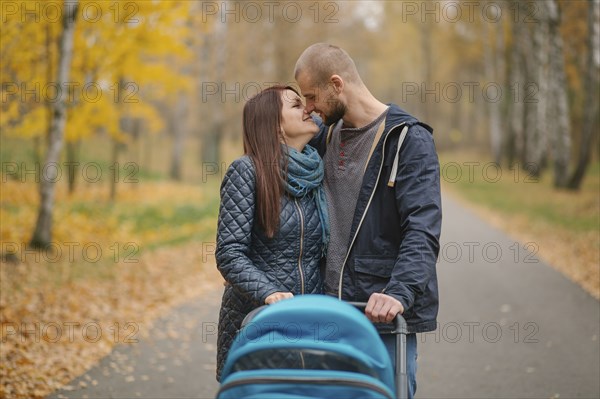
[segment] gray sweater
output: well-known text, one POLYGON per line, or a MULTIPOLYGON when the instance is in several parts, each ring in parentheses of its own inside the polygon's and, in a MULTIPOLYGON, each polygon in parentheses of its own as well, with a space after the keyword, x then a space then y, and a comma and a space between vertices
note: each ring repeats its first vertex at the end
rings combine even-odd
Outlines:
POLYGON ((338 286, 341 270, 350 242, 350 230, 369 152, 378 129, 387 114, 387 110, 367 126, 359 128, 343 128, 341 119, 334 128, 324 157, 325 169, 324 185, 327 198, 330 222, 330 240, 327 253, 324 280, 324 293, 337 296, 338 286))

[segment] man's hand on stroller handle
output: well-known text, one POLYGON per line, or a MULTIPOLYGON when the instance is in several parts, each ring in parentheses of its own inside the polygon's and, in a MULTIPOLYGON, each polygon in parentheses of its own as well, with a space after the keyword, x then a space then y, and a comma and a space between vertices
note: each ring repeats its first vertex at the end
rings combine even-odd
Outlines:
POLYGON ((403 314, 404 308, 402 304, 398 300, 391 296, 381 293, 373 293, 369 298, 365 311, 367 318, 373 322, 386 323, 390 323, 393 321, 397 314, 403 314))
POLYGON ((294 295, 290 292, 277 292, 270 294, 265 300, 265 304, 270 305, 281 300, 286 299, 292 298, 294 295))

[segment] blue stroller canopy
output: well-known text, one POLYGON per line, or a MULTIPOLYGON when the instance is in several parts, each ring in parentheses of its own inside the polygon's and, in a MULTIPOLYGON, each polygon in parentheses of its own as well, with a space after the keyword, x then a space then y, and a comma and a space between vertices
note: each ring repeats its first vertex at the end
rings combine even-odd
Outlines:
POLYGON ((328 398, 337 397, 393 398, 395 389, 393 367, 388 353, 372 323, 359 311, 349 304, 329 296, 317 295, 302 295, 263 308, 240 330, 229 352, 222 374, 222 383, 219 399, 232 396, 262 398, 275 397, 284 398, 314 397, 319 384, 327 386, 328 398), (253 385, 256 389, 248 388, 248 381, 256 381, 253 385), (329 386, 331 381, 339 382, 329 386), (245 384, 243 391, 238 389, 245 384))

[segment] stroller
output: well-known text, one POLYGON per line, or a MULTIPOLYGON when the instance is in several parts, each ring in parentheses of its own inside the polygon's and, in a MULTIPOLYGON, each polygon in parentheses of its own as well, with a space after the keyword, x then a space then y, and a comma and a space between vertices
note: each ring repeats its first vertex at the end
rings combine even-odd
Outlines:
POLYGON ((389 333, 396 334, 396 371, 392 366, 391 359, 374 326, 357 308, 365 309, 365 303, 350 304, 331 297, 319 295, 303 295, 256 309, 247 316, 231 348, 222 372, 222 383, 216 399, 296 399, 319 398, 351 399, 356 398, 389 399, 407 397, 406 363, 406 322, 399 315, 395 321, 395 329, 389 333))

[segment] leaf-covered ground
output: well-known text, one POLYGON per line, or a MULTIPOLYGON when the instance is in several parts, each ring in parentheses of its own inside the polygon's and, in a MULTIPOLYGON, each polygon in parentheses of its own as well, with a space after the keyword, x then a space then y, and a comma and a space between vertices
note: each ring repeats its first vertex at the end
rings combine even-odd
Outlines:
POLYGON ((218 186, 202 187, 177 185, 168 183, 149 183, 122 191, 114 205, 98 198, 104 191, 101 187, 91 186, 72 197, 59 190, 55 218, 55 241, 46 253, 29 251, 25 244, 35 216, 36 186, 9 181, 2 189, 2 237, 3 253, 12 252, 0 262, 0 397, 15 398, 41 398, 83 373, 109 352, 117 344, 132 344, 146 335, 154 320, 175 306, 198 296, 223 283, 214 266, 214 233, 218 199, 218 186))
MULTIPOLYGON (((2 333, 2 344, 0 350, 0 374, 1 378, 0 397, 15 398, 43 397, 52 391, 62 386, 91 367, 117 344, 133 344, 147 333, 153 321, 174 306, 199 296, 216 285, 222 284, 212 261, 204 262, 201 246, 191 243, 183 247, 160 249, 144 255, 136 266, 122 265, 120 272, 111 279, 103 281, 81 279, 58 287, 49 283, 24 287, 19 292, 3 293, 0 302, 2 333)), ((2 264, 2 279, 9 272, 26 280, 36 273, 37 264, 23 263, 17 266, 10 264, 2 264)))

